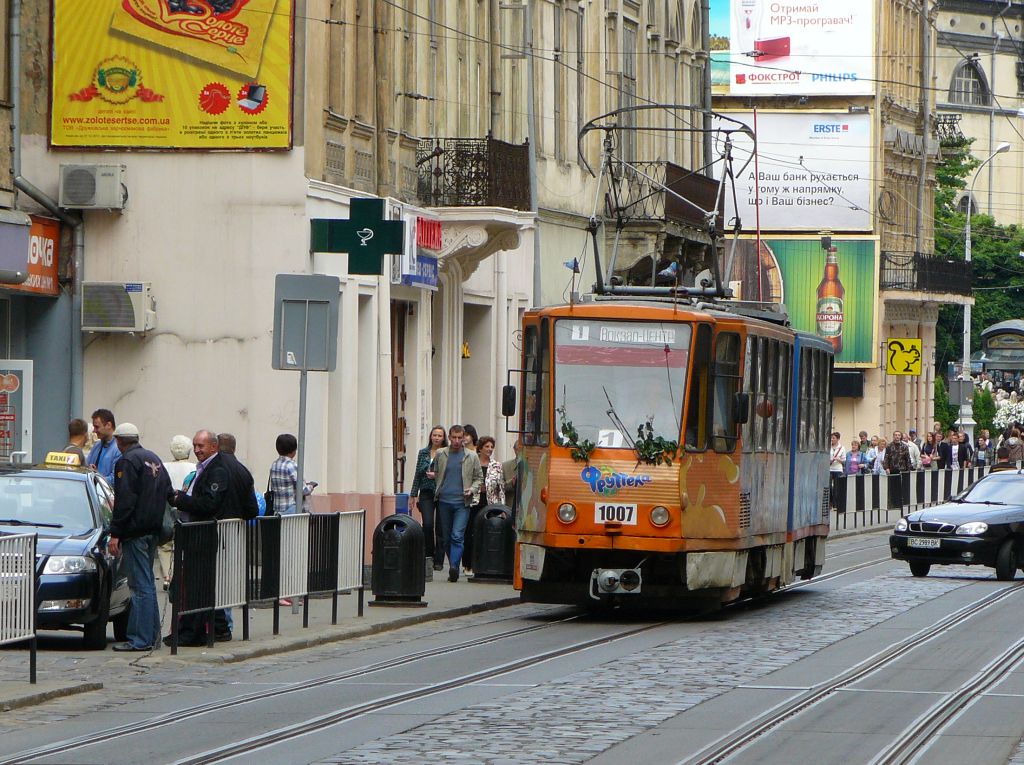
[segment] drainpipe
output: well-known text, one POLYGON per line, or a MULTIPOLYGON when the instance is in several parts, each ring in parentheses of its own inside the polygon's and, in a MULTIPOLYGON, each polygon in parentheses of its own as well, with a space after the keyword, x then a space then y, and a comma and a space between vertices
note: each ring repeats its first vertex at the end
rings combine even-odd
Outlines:
POLYGON ((496 43, 500 38, 499 11, 499 0, 489 0, 489 34, 491 42, 488 65, 489 71, 489 84, 490 108, 489 131, 490 135, 495 138, 499 137, 500 118, 501 76, 501 50, 496 43))
POLYGON ((11 82, 12 120, 12 170, 15 188, 24 193, 66 225, 71 226, 73 233, 73 256, 74 260, 72 294, 72 319, 70 323, 70 344, 71 354, 70 395, 68 419, 79 416, 83 405, 83 353, 81 337, 81 290, 84 266, 84 220, 79 216, 72 216, 59 207, 59 203, 21 175, 21 87, 21 0, 10 0, 9 69, 11 82))

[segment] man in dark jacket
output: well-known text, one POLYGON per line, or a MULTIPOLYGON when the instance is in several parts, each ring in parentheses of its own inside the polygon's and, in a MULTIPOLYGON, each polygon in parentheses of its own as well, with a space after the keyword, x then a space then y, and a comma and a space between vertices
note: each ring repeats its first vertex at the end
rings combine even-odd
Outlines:
POLYGON ((222 433, 217 435, 220 460, 227 470, 229 475, 232 491, 230 506, 222 517, 240 518, 250 520, 258 516, 259 512, 253 478, 251 472, 235 456, 237 441, 231 433, 222 433))
POLYGON ((115 498, 107 550, 115 556, 122 552, 131 591, 131 607, 127 628, 127 641, 113 645, 114 651, 150 651, 157 647, 160 636, 160 620, 153 573, 153 563, 158 545, 156 535, 160 530, 167 500, 171 492, 170 479, 159 457, 139 444, 139 429, 131 423, 123 423, 112 433, 121 455, 114 467, 114 482, 115 498))
MULTIPOLYGON (((217 434, 209 430, 199 430, 193 438, 193 449, 197 458, 196 475, 187 490, 175 492, 169 503, 179 509, 183 520, 196 522, 221 519, 235 516, 231 514, 234 503, 230 474, 218 450, 217 434)), ((183 646, 205 646, 208 627, 206 615, 202 613, 183 615, 179 620, 178 643, 183 646)), ((223 608, 215 612, 214 627, 215 640, 225 641, 232 639, 223 608)), ((188 586, 184 583, 173 583, 171 587, 188 586)), ((164 643, 170 645, 170 636, 164 638, 164 643)))

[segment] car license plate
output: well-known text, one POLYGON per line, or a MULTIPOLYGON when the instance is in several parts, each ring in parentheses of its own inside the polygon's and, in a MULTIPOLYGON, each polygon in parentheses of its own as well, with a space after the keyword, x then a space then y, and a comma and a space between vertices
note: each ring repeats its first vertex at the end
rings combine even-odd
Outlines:
POLYGON ((936 549, 941 547, 941 540, 932 538, 908 538, 908 546, 915 548, 936 549))
POLYGON ((595 505, 595 523, 602 524, 612 522, 624 525, 637 525, 637 504, 604 503, 595 505))

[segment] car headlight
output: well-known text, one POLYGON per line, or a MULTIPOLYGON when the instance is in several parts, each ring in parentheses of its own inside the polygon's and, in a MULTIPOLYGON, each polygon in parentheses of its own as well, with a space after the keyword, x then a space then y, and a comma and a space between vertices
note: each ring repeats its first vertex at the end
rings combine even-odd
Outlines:
POLYGON ((971 522, 960 525, 956 528, 955 533, 959 535, 979 535, 984 533, 987 531, 988 527, 987 523, 978 521, 979 522, 971 522))
POLYGON ((900 518, 897 522, 895 526, 895 530, 899 532, 907 531, 909 527, 909 521, 905 518, 900 518))
POLYGON ((660 506, 655 506, 650 513, 650 519, 652 524, 659 527, 662 527, 668 524, 671 518, 669 511, 666 507, 660 506))
POLYGON ((576 520, 577 512, 575 506, 570 503, 563 503, 558 508, 557 514, 560 521, 567 524, 576 520))
POLYGON ((97 567, 95 560, 89 557, 79 556, 51 556, 47 561, 44 572, 48 574, 75 574, 95 571, 97 567))

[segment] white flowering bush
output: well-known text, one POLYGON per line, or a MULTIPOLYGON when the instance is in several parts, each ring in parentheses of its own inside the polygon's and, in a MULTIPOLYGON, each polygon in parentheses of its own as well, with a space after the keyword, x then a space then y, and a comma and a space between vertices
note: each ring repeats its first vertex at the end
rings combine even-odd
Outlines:
POLYGON ((1001 402, 997 402, 997 408, 993 421, 993 425, 999 429, 1003 429, 1015 422, 1024 422, 1024 401, 1013 403, 1005 400, 1001 402))

